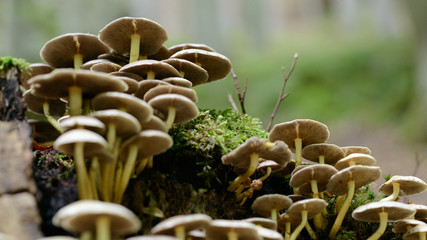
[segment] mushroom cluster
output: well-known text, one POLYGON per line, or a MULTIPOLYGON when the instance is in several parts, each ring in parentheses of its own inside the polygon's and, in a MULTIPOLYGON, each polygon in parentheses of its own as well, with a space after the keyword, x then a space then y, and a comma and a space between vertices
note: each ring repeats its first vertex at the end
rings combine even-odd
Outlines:
POLYGON ((145 168, 153 167, 153 157, 166 151, 172 146, 173 142, 168 132, 173 125, 190 121, 198 116, 197 95, 192 87, 201 84, 225 78, 231 70, 230 60, 204 44, 182 44, 166 47, 167 33, 159 24, 146 18, 122 17, 106 25, 97 35, 86 33, 68 33, 50 40, 41 48, 40 55, 44 63, 31 64, 23 76, 22 87, 25 91, 24 96, 29 111, 44 116, 60 135, 48 141, 53 141, 53 149, 72 156, 76 170, 79 202, 58 212, 52 223, 77 234, 95 234, 97 239, 109 239, 114 236, 137 232, 141 223, 132 226, 129 230, 119 230, 114 232, 109 228, 115 221, 123 222, 124 217, 118 219, 111 216, 124 210, 118 209, 131 178, 141 174, 145 168), (92 216, 82 218, 72 215, 80 211, 85 212, 92 216))

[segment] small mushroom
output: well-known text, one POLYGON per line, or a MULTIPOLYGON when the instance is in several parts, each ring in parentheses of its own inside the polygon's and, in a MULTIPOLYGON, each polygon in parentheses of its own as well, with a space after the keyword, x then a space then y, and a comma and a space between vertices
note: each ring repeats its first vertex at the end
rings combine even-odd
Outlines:
POLYGON ((175 68, 169 64, 165 62, 154 60, 140 60, 135 62, 130 63, 122 67, 118 72, 125 72, 137 74, 145 79, 161 79, 169 77, 179 77, 181 76, 175 68))
POLYGON ((255 224, 255 225, 274 230, 277 229, 277 222, 276 222, 269 218, 259 217, 250 217, 252 218, 247 218, 242 220, 245 221, 255 224))
POLYGON ((350 166, 357 165, 359 165, 372 166, 376 164, 376 159, 373 157, 367 154, 359 153, 352 153, 341 159, 337 162, 336 161, 335 167, 339 170, 341 170, 350 166))
POLYGON ((392 201, 396 200, 400 196, 405 196, 414 195, 423 192, 427 190, 427 183, 421 179, 417 177, 411 176, 401 176, 395 175, 390 178, 387 182, 381 185, 379 191, 384 194, 389 196, 380 200, 383 201, 392 201))
POLYGON ((184 78, 178 77, 167 77, 169 78, 164 78, 160 81, 163 81, 169 83, 173 85, 189 88, 191 88, 193 86, 192 82, 184 78))
POLYGON ((212 48, 210 47, 205 44, 197 43, 183 43, 181 44, 177 44, 172 46, 168 49, 171 54, 173 54, 179 51, 187 49, 198 49, 213 52, 217 52, 212 48))
POLYGON ((203 228, 209 225, 212 219, 209 215, 199 213, 197 214, 181 215, 177 215, 166 219, 156 225, 151 229, 151 233, 155 235, 171 235, 181 240, 185 240, 186 232, 196 229, 203 228))
POLYGON ((204 83, 208 81, 208 77, 209 77, 208 73, 205 69, 194 63, 190 61, 183 59, 175 58, 171 58, 161 61, 169 64, 179 71, 180 75, 180 77, 187 79, 192 83, 192 86, 196 86, 204 83))
POLYGON ((153 98, 160 95, 164 94, 173 93, 178 94, 184 96, 188 98, 194 102, 198 101, 197 95, 195 90, 188 88, 172 85, 160 85, 147 91, 145 95, 144 96, 144 101, 148 102, 153 98))
POLYGON ((236 240, 240 239, 251 240, 259 240, 263 239, 259 236, 256 225, 245 221, 233 220, 215 219, 217 220, 212 220, 206 228, 206 240, 236 240))
POLYGON ((397 221, 405 219, 410 217, 415 214, 415 209, 404 203, 392 201, 384 201, 382 202, 373 202, 357 207, 352 213, 352 217, 358 221, 371 222, 380 222, 379 226, 376 232, 371 235, 367 240, 375 240, 379 239, 386 229, 388 221, 397 221))
POLYGON ((144 99, 144 95, 151 89, 157 86, 162 85, 172 85, 169 83, 164 81, 158 80, 143 80, 138 83, 138 88, 134 94, 134 96, 135 96, 141 99, 144 99))
POLYGON ((104 123, 97 119, 93 117, 89 116, 85 116, 81 115, 82 116, 72 116, 65 118, 64 118, 59 121, 60 126, 65 132, 74 129, 86 129, 97 133, 101 135, 103 135, 105 132, 106 127, 104 123))
POLYGON ((22 71, 21 76, 21 83, 22 87, 26 90, 30 89, 30 84, 28 84, 28 80, 35 76, 49 73, 55 69, 51 66, 47 64, 43 63, 34 63, 32 64, 31 64, 22 71))
POLYGON ((64 206, 55 214, 52 220, 53 224, 70 232, 77 233, 81 233, 89 231, 96 233, 96 240, 107 240, 111 239, 111 235, 124 235, 137 232, 141 227, 141 222, 135 214, 125 207, 118 204, 93 200, 80 200, 64 206))
POLYGON ((404 240, 423 240, 427 239, 427 224, 423 224, 414 227, 404 234, 402 238, 404 240))
POLYGON ((396 222, 393 227, 392 230, 394 233, 405 233, 414 227, 418 225, 422 225, 425 224, 425 223, 419 220, 411 219, 405 219, 396 222))
POLYGON ((367 147, 359 146, 345 146, 340 148, 343 150, 345 156, 347 156, 353 153, 360 153, 369 155, 371 154, 371 150, 367 147))
POLYGON ((342 149, 338 146, 334 144, 322 143, 318 143, 316 144, 312 144, 307 146, 302 149, 302 157, 303 157, 308 160, 320 163, 321 164, 328 164, 333 165, 339 160, 344 157, 344 153, 342 149))
POLYGON ((292 204, 292 200, 288 197, 286 195, 278 194, 265 194, 255 199, 251 207, 252 210, 260 215, 264 217, 270 217, 273 221, 277 222, 277 219, 280 211, 281 211, 288 208, 292 204))

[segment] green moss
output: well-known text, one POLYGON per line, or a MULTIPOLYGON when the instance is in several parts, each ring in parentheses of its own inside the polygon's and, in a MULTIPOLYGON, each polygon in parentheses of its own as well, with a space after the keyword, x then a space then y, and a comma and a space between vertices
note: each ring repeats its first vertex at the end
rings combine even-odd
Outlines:
POLYGON ((22 70, 23 69, 24 69, 30 65, 25 59, 19 58, 15 58, 8 56, 3 56, 5 57, 0 57, 0 71, 6 71, 11 68, 13 67, 17 67, 22 70))

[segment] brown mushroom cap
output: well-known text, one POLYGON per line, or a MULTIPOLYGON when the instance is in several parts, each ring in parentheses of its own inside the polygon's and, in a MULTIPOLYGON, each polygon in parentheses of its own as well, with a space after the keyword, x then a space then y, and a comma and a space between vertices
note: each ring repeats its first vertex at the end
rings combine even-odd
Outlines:
POLYGON ((316 215, 322 212, 323 210, 327 205, 327 204, 323 199, 315 198, 311 198, 313 199, 308 199, 302 200, 295 202, 290 206, 286 212, 290 217, 298 219, 301 219, 301 212, 303 211, 307 211, 307 219, 311 219, 312 218, 316 215))
POLYGON ((243 221, 246 221, 254 224, 258 226, 262 226, 262 227, 275 230, 276 228, 277 230, 277 223, 271 219, 270 218, 258 217, 253 217, 249 218, 243 219, 243 221))
POLYGON ((82 90, 83 98, 91 98, 99 93, 109 91, 116 91, 123 92, 127 90, 127 85, 121 80, 107 74, 94 72, 87 70, 57 69, 48 74, 39 75, 31 79, 29 83, 31 84, 32 94, 42 97, 59 98, 68 97, 69 93, 67 88, 74 86, 80 87, 82 90))
POLYGON ((94 200, 80 200, 67 205, 59 210, 52 219, 53 224, 62 228, 70 232, 79 233, 86 231, 94 231, 96 227, 95 228, 96 219, 100 216, 108 216, 111 222, 110 227, 111 234, 118 234, 123 235, 137 232, 141 228, 141 223, 137 216, 125 207, 119 204, 94 200))
POLYGON ((180 75, 178 71, 172 66, 164 62, 155 60, 141 60, 130 63, 122 67, 119 71, 120 72, 124 72, 133 73, 138 75, 146 79, 148 78, 148 73, 152 71, 155 75, 156 80, 157 79, 161 79, 169 77, 180 77, 180 75))
POLYGON ((151 99, 148 103, 150 105, 156 110, 165 116, 169 115, 168 114, 168 110, 171 106, 176 109, 176 113, 174 123, 182 123, 193 119, 197 117, 199 113, 198 109, 194 102, 188 98, 184 96, 178 94, 174 94, 163 94, 155 97, 151 99))
POLYGON ((205 69, 194 63, 190 61, 183 59, 175 58, 172 58, 164 60, 161 62, 165 62, 169 64, 178 70, 181 76, 182 77, 189 80, 192 84, 194 86, 196 86, 204 83, 208 81, 208 77, 209 77, 208 73, 205 69))
POLYGON ((167 132, 168 130, 166 124, 158 117, 154 115, 153 115, 148 122, 143 123, 141 127, 141 131, 146 130, 158 130, 163 132, 167 132))
POLYGON ((367 147, 359 146, 345 146, 340 148, 344 151, 344 155, 347 156, 350 154, 355 153, 361 153, 369 155, 371 154, 371 150, 367 147))
POLYGON ((147 56, 147 59, 151 59, 160 61, 163 60, 168 59, 171 55, 171 54, 169 50, 166 46, 162 45, 160 49, 154 54, 150 55, 147 56))
POLYGON ((360 153, 352 153, 336 162, 335 167, 339 170, 341 170, 348 167, 352 165, 359 165, 372 166, 376 164, 376 159, 373 157, 369 155, 360 153))
POLYGON ((317 121, 309 119, 297 119, 292 121, 288 122, 281 123, 274 126, 269 134, 269 140, 273 142, 277 140, 281 140, 285 142, 294 153, 295 149, 295 145, 294 138, 302 138, 302 146, 303 148, 308 145, 318 143, 324 143, 329 137, 329 131, 326 125, 317 121))
POLYGON ((308 160, 316 162, 319 162, 319 157, 323 155, 324 161, 324 163, 333 165, 339 160, 344 157, 344 153, 342 149, 338 146, 334 144, 322 143, 315 143, 317 144, 312 144, 307 146, 302 149, 302 157, 303 157, 308 160))
POLYGON ((280 165, 276 162, 271 160, 266 160, 262 158, 260 158, 259 163, 257 167, 257 170, 266 171, 267 168, 271 168, 271 173, 279 171, 286 165, 280 165))
POLYGON ((232 164, 236 168, 243 169, 247 169, 250 162, 250 155, 253 153, 257 153, 262 158, 271 160, 276 162, 280 165, 284 165, 286 163, 290 161, 291 155, 290 151, 284 142, 280 141, 276 141, 274 146, 270 147, 266 145, 268 139, 262 139, 258 137, 251 137, 242 144, 232 151, 221 158, 222 162, 227 165, 232 164))
POLYGON ((152 88, 153 88, 159 85, 171 85, 170 83, 159 80, 144 80, 138 83, 138 88, 134 95, 135 96, 141 99, 143 99, 145 94, 152 88))
POLYGON ((424 236, 426 235, 427 231, 427 224, 421 224, 423 225, 418 225, 414 227, 404 234, 402 239, 407 240, 416 240, 420 239, 420 234, 424 234, 424 236))
POLYGON ((284 239, 282 235, 278 232, 275 230, 270 229, 262 227, 257 227, 258 233, 263 240, 282 240, 284 239))
POLYGON ((74 154, 74 147, 77 142, 84 142, 84 150, 87 152, 93 152, 103 150, 107 148, 107 143, 105 139, 100 135, 96 133, 89 130, 83 129, 73 129, 62 134, 56 139, 53 145, 54 149, 55 149, 64 153, 70 154, 74 154))
POLYGON ((81 54, 83 58, 83 62, 90 61, 88 60, 96 59, 98 55, 109 52, 109 48, 100 41, 96 35, 84 33, 69 33, 57 37, 48 41, 42 48, 40 52, 41 58, 48 64, 56 68, 65 68, 74 67, 74 54, 81 54))
POLYGON ((119 71, 121 67, 122 66, 115 63, 106 61, 104 62, 96 63, 91 66, 90 69, 91 71, 108 73, 113 72, 119 71))
POLYGON ((218 219, 216 220, 212 220, 208 226, 206 226, 206 240, 228 240, 228 235, 227 237, 228 232, 233 231, 236 233, 239 239, 252 240, 259 240, 263 239, 258 235, 256 225, 245 221, 233 220, 228 220, 218 219))
POLYGON ((184 87, 191 88, 193 86, 192 82, 184 78, 178 77, 170 77, 160 80, 169 83, 173 85, 184 87))
POLYGON ((142 124, 148 121, 151 117, 153 113, 153 110, 150 105, 146 102, 138 98, 128 94, 119 92, 105 92, 99 94, 94 97, 92 101, 92 105, 95 110, 118 109, 122 111, 126 112, 132 115, 142 124))
POLYGON ((49 105, 49 113, 53 116, 62 116, 65 114, 66 110, 66 103, 60 100, 61 99, 48 98, 36 96, 32 94, 31 89, 28 90, 23 93, 23 98, 27 106, 27 109, 32 112, 40 114, 44 114, 43 107, 43 105, 46 101, 49 105))
POLYGON ((379 213, 382 212, 388 212, 388 219, 391 221, 396 221, 405 219, 410 217, 415 214, 415 209, 409 205, 404 203, 393 201, 382 201, 378 202, 372 202, 358 207, 353 211, 352 216, 355 219, 359 221, 370 222, 380 222, 379 213))
POLYGON ((90 68, 96 64, 101 63, 114 63, 110 61, 105 59, 92 59, 94 60, 90 60, 84 63, 80 66, 80 69, 85 70, 90 70, 90 68))
POLYGON ((414 227, 418 225, 424 225, 425 223, 419 220, 411 219, 404 219, 395 223, 392 229, 393 232, 396 233, 404 233, 408 231, 408 226, 414 227))
POLYGON ((179 239, 172 236, 164 235, 143 235, 141 236, 136 236, 128 238, 125 239, 127 240, 179 240, 179 239))
POLYGON ((355 180, 355 190, 378 179, 381 175, 381 169, 376 166, 370 166, 356 165, 341 170, 332 176, 327 185, 327 190, 331 193, 337 195, 342 195, 347 194, 348 190, 347 183, 351 180, 355 180))
POLYGON ((293 174, 290 180, 289 185, 292 187, 298 188, 303 186, 305 184, 310 183, 311 180, 316 180, 319 186, 320 185, 326 185, 331 177, 333 175, 337 173, 338 171, 333 167, 329 165, 323 164, 316 164, 314 165, 310 165, 301 169, 293 174))
POLYGON ((401 176, 395 175, 397 176, 392 176, 387 182, 381 185, 379 191, 384 194, 387 195, 391 195, 393 192, 393 183, 398 183, 400 186, 400 191, 399 196, 405 196, 417 194, 423 192, 427 189, 427 183, 421 179, 413 176, 401 176))
POLYGON ((264 217, 270 217, 271 215, 271 210, 276 209, 274 210, 280 211, 288 208, 292 204, 292 200, 288 197, 286 195, 278 194, 265 194, 255 199, 251 207, 252 210, 260 215, 264 217))
POLYGON ((21 74, 21 84, 23 88, 27 90, 30 88, 30 84, 27 83, 28 80, 33 77, 38 75, 45 74, 49 73, 55 69, 51 66, 47 64, 43 63, 34 63, 32 64, 31 64, 27 67, 25 69, 21 74))
POLYGON ((164 43, 168 38, 166 32, 161 25, 151 20, 145 18, 123 17, 115 20, 106 25, 99 33, 99 39, 105 44, 116 51, 117 53, 124 54, 129 54, 130 52, 131 35, 136 34, 140 35, 140 55, 148 56, 157 53, 164 43))
POLYGON ((157 155, 166 151, 172 146, 173 142, 172 138, 167 133, 157 130, 144 130, 133 136, 124 142, 123 143, 121 149, 122 154, 119 156, 124 160, 126 159, 128 150, 130 146, 134 145, 138 145, 138 160, 143 158, 152 156, 157 155))
POLYGON ((89 116, 69 116, 71 117, 64 118, 59 121, 59 123, 64 132, 74 129, 86 129, 97 133, 101 135, 105 134, 105 130, 106 126, 99 120, 93 117, 89 116))
POLYGON ((421 219, 426 219, 427 217, 427 206, 422 204, 409 204, 416 209, 416 212, 414 218, 416 219, 423 220, 421 219))
POLYGON ((212 52, 216 52, 214 49, 204 44, 198 43, 183 43, 181 44, 177 44, 170 47, 169 46, 169 51, 172 55, 173 54, 179 51, 187 49, 198 49, 212 52))
POLYGON ((172 85, 160 85, 147 91, 145 95, 144 96, 144 101, 148 102, 153 98, 160 95, 164 94, 173 93, 178 94, 184 96, 188 98, 194 102, 197 102, 198 99, 195 90, 188 88, 172 85))
POLYGON ((184 59, 192 62, 200 66, 207 71, 208 75, 208 82, 219 80, 224 78, 230 73, 231 69, 231 63, 229 59, 223 55, 219 54, 219 53, 196 49, 185 49, 187 50, 182 50, 175 53, 169 58, 175 58, 184 59))
POLYGON ((142 81, 143 79, 142 77, 138 75, 133 73, 123 72, 111 72, 107 74, 120 77, 126 77, 134 79, 138 82, 142 81))
POLYGON ((156 225, 151 229, 151 233, 155 235, 175 235, 175 228, 179 226, 185 226, 185 233, 195 229, 206 227, 212 221, 211 217, 205 214, 199 214, 179 215, 174 216, 166 219, 156 225))
POLYGON ((127 91, 124 92, 127 94, 131 94, 135 93, 138 89, 139 86, 138 81, 133 78, 122 76, 115 76, 115 78, 117 78, 123 81, 128 87, 127 91))
POLYGON ((108 128, 109 124, 114 124, 116 127, 116 135, 126 138, 131 136, 137 133, 141 130, 141 126, 138 120, 132 115, 128 113, 119 110, 113 109, 109 109, 107 110, 101 110, 90 113, 92 114, 90 115, 98 119, 105 124, 108 128))

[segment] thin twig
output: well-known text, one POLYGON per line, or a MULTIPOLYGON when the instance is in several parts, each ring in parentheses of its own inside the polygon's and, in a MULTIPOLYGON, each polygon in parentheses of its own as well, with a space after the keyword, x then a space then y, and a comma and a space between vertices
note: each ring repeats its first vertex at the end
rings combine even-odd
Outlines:
MULTIPOLYGON (((247 113, 246 112, 244 104, 246 93, 247 87, 247 83, 248 79, 247 78, 245 79, 243 91, 241 91, 239 82, 238 78, 233 69, 231 69, 231 73, 233 78, 237 94, 241 108, 243 114, 247 113)), ((238 109, 236 108, 233 106, 234 109, 238 109)), ((233 102, 229 101, 233 104, 234 100, 233 102)), ((229 99, 230 101, 230 96, 229 99)))
POLYGON ((284 79, 283 84, 281 89, 280 94, 278 98, 275 106, 271 115, 269 123, 266 129, 268 133, 271 130, 272 124, 281 102, 287 97, 289 96, 289 93, 284 94, 284 92, 287 82, 293 71, 295 67, 297 58, 298 58, 298 53, 295 53, 294 57, 293 62, 290 69, 288 73, 286 73, 284 67, 282 67, 282 72, 284 79))
POLYGON ((424 153, 421 157, 420 155, 417 151, 415 154, 415 163, 414 172, 413 170, 412 176, 417 176, 415 175, 417 174, 421 164, 427 157, 426 153, 425 155, 424 153))
POLYGON ((231 94, 228 94, 228 99, 234 110, 238 112, 238 109, 233 99, 231 94))

